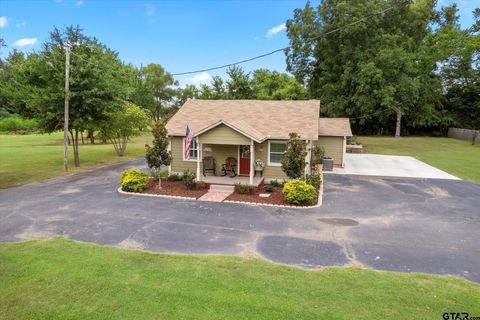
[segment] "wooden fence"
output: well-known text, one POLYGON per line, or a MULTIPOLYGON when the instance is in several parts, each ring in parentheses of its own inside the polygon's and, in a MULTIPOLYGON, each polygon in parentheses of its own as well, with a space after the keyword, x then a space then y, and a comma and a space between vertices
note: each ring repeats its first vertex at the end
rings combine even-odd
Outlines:
POLYGON ((448 131, 448 137, 453 138, 465 140, 473 141, 474 137, 476 137, 476 142, 480 141, 480 130, 476 130, 459 128, 449 128, 448 131))

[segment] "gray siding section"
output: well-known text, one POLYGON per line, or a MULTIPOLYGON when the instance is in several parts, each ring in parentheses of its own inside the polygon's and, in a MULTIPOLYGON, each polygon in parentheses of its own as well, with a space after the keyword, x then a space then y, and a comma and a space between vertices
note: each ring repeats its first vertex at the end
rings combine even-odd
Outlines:
POLYGON ((241 134, 227 126, 222 124, 221 124, 216 127, 211 129, 204 133, 199 136, 199 142, 203 144, 212 144, 235 145, 250 145, 250 139, 241 134))
POLYGON ((173 172, 180 173, 187 170, 187 169, 191 171, 196 172, 196 161, 183 161, 183 137, 171 137, 171 150, 173 159, 172 160, 171 167, 173 172))
POLYGON ((343 143, 344 137, 338 137, 320 136, 318 141, 314 141, 314 145, 317 145, 323 148, 325 152, 325 156, 334 158, 334 164, 341 166, 343 161, 343 143))

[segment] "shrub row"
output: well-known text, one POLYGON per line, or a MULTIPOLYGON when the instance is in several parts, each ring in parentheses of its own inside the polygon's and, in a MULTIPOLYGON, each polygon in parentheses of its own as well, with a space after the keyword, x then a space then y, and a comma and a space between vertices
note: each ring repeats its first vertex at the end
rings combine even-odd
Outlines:
POLYGON ((243 194, 254 194, 256 189, 256 187, 252 185, 249 185, 237 183, 238 184, 235 184, 234 190, 236 193, 243 194))
POLYGON ((32 131, 36 129, 38 125, 37 121, 33 119, 24 119, 18 116, 10 116, 0 120, 0 132, 4 132, 27 131, 32 131))

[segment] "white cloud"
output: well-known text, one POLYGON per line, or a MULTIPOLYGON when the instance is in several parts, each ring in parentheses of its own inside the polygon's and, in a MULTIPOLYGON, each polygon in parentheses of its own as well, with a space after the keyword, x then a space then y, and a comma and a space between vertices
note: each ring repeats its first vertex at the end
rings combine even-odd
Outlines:
POLYGON ((278 33, 286 29, 286 24, 284 23, 281 24, 272 28, 267 31, 266 37, 270 38, 271 37, 272 37, 278 33))
POLYGON ((26 21, 23 21, 19 23, 14 24, 16 25, 15 26, 20 28, 21 27, 25 27, 27 25, 26 21))
POLYGON ((84 2, 83 0, 80 0, 76 1, 75 5, 77 6, 81 6, 85 3, 84 2))
POLYGON ((13 45, 19 47, 29 46, 33 45, 37 42, 37 38, 23 38, 16 41, 15 41, 13 45))
POLYGON ((8 24, 8 20, 6 16, 0 16, 0 29, 3 28, 5 28, 8 24))
POLYGON ((190 80, 189 78, 189 82, 195 85, 198 85, 210 83, 210 82, 212 79, 211 75, 206 72, 202 72, 193 76, 190 80))

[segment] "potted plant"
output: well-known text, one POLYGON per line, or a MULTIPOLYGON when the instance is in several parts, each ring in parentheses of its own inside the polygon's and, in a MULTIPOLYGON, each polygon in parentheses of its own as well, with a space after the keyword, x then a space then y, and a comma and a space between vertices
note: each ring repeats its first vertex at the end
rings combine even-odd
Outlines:
POLYGON ((313 170, 320 173, 323 169, 323 158, 325 153, 323 148, 319 146, 315 145, 312 149, 311 158, 311 166, 312 170, 313 170))
POLYGON ((257 159, 255 162, 255 170, 258 171, 263 171, 264 166, 264 162, 260 159, 257 159))

